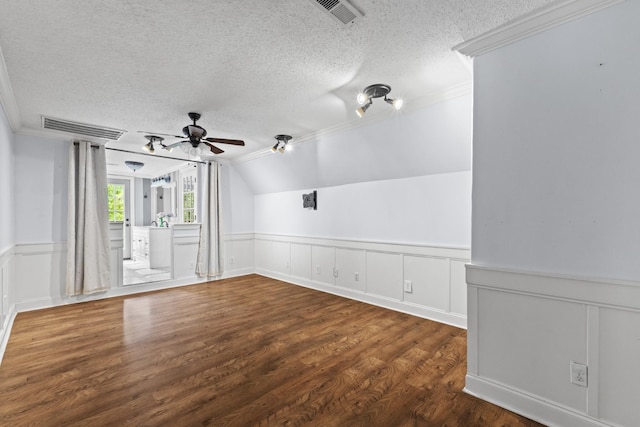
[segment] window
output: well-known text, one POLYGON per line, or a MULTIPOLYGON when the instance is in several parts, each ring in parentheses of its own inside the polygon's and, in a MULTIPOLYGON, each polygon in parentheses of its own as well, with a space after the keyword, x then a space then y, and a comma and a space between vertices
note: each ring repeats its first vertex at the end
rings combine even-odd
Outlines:
POLYGON ((182 217, 183 223, 192 223, 196 222, 196 194, 197 182, 195 172, 195 168, 192 172, 182 174, 182 217))
POLYGON ((125 192, 124 185, 120 184, 108 184, 108 198, 109 222, 124 221, 125 214, 124 213, 125 207, 125 203, 124 198, 125 192))

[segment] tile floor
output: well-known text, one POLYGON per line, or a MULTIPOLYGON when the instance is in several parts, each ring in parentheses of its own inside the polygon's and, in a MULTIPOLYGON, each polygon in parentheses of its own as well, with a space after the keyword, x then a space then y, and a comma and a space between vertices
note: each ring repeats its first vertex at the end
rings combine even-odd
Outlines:
POLYGON ((145 262, 130 260, 123 260, 123 285, 131 285, 167 280, 171 279, 171 268, 151 269, 149 267, 149 263, 145 262))

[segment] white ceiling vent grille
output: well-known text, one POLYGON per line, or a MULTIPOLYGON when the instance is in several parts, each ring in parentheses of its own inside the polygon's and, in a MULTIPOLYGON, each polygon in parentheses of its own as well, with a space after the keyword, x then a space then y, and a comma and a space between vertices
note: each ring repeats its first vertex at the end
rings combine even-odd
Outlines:
POLYGON ((334 19, 344 25, 350 25, 354 23, 356 19, 363 16, 361 12, 351 5, 345 0, 310 0, 322 10, 334 19))
POLYGON ((68 133, 112 140, 118 140, 126 131, 115 129, 100 127, 92 125, 80 123, 48 117, 42 116, 42 127, 45 129, 54 130, 68 133))

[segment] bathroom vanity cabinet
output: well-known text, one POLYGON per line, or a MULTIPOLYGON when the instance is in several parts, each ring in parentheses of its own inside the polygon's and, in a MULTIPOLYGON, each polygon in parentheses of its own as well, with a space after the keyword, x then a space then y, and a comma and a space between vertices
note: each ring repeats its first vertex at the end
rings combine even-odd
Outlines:
POLYGON ((172 239, 172 230, 169 228, 163 228, 150 226, 140 227, 134 226, 132 229, 132 258, 136 261, 148 261, 150 269, 159 268, 171 268, 172 239))

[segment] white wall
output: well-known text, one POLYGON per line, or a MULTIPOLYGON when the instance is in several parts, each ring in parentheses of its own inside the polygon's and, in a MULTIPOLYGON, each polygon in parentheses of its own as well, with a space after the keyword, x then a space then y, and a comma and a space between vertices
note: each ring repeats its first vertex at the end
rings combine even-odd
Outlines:
POLYGON ((640 377, 627 363, 640 354, 640 202, 637 188, 640 177, 640 133, 637 126, 640 109, 640 61, 635 53, 640 34, 640 1, 627 1, 475 58, 473 179, 472 264, 467 270, 469 295, 467 391, 550 425, 637 425, 640 414, 637 403, 640 395, 640 377), (570 383, 569 366, 571 360, 588 366, 588 386, 583 387, 570 383))
POLYGON ((452 173, 361 183, 317 189, 318 209, 314 211, 302 208, 302 193, 309 193, 312 189, 255 196, 255 232, 261 233, 394 243, 436 245, 451 247, 470 247, 471 201, 471 172, 452 173))
POLYGON ((13 207, 14 189, 14 145, 13 141, 14 137, 2 106, 0 104, 0 151, 2 154, 0 157, 0 254, 12 247, 15 241, 14 226, 14 211, 13 207))
POLYGON ((3 109, 0 104, 0 154, 0 201, 0 362, 9 337, 9 332, 15 313, 15 289, 13 277, 13 254, 15 242, 14 181, 14 137, 3 109))
POLYGON ((60 141, 16 134, 14 145, 15 159, 14 163, 16 192, 15 193, 15 242, 20 243, 30 243, 61 242, 66 241, 68 160, 69 141, 60 141))
POLYGON ((471 230, 471 131, 470 96, 463 96, 402 115, 323 137, 316 141, 297 145, 293 153, 275 154, 234 165, 255 193, 255 264, 257 272, 290 282, 462 327, 466 326, 466 290, 464 284, 464 264, 468 261, 471 230), (317 190, 317 211, 302 208, 302 194, 317 190), (403 288, 405 281, 410 281, 413 287, 409 292, 403 288))
POLYGON ((221 182, 223 214, 223 227, 225 234, 254 233, 254 196, 242 177, 237 172, 234 166, 227 164, 221 164, 221 182))
POLYGON ((640 109, 639 60, 633 53, 640 30, 635 24, 638 2, 631 1, 475 59, 473 252, 476 263, 532 270, 634 280, 640 279, 640 265, 637 255, 640 251, 640 207, 637 185, 640 181, 638 115, 640 109))

